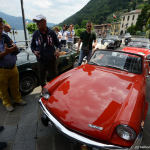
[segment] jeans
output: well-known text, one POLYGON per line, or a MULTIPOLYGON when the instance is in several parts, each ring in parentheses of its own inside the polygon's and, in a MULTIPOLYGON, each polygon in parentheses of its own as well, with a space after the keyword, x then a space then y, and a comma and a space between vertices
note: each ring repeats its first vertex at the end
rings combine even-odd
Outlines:
MULTIPOLYGON (((83 58, 87 55, 84 54, 82 49, 81 49, 79 58, 78 63, 77 67, 78 66, 80 66, 83 60, 83 58)), ((92 50, 90 50, 89 54, 87 56, 87 60, 88 62, 92 54, 92 50)))
POLYGON ((66 47, 66 40, 61 40, 61 45, 62 47, 66 47))

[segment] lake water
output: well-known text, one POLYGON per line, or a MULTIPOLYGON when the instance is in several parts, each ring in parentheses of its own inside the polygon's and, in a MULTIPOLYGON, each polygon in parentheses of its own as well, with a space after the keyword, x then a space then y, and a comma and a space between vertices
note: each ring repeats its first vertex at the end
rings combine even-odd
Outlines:
MULTIPOLYGON (((10 38, 14 41, 14 39, 17 41, 24 41, 25 39, 24 30, 13 30, 18 32, 17 33, 16 35, 15 33, 13 37, 13 34, 8 33, 10 34, 8 34, 10 38)), ((27 40, 31 40, 31 35, 30 37, 27 30, 26 34, 27 32, 27 40)))

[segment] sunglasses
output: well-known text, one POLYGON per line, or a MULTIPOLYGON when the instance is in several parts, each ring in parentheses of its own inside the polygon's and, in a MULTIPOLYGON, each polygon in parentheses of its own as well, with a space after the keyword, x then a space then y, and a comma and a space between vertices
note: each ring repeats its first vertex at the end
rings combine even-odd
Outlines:
POLYGON ((91 28, 93 26, 86 26, 91 28))
POLYGON ((41 20, 37 20, 36 23, 39 23, 43 21, 43 19, 41 20))

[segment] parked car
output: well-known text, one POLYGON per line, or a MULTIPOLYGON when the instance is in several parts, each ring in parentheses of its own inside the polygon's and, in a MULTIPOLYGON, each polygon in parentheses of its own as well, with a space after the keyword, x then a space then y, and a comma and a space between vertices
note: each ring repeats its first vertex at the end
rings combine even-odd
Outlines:
MULTIPOLYGON (((42 92, 42 97, 39 101, 41 108, 45 114, 42 118, 42 122, 46 127, 48 124, 55 125, 58 129, 60 131, 71 139, 78 141, 90 147, 97 149, 122 149, 126 150, 138 148, 142 140, 142 133, 145 119, 147 114, 148 106, 146 99, 147 92, 146 91, 146 82, 148 74, 148 63, 142 55, 122 51, 102 50, 96 50, 88 63, 75 68, 61 75, 50 82, 45 86, 42 92)), ((150 60, 150 55, 148 55, 146 59, 150 60)))
MULTIPOLYGON (((20 80, 19 85, 20 90, 22 94, 27 94, 33 91, 36 86, 39 82, 39 78, 37 62, 36 57, 32 52, 30 48, 28 48, 24 51, 21 51, 21 53, 17 55, 17 64, 16 62, 17 68, 18 66, 20 80)), ((76 50, 63 47, 60 53, 60 56, 57 60, 58 73, 64 72, 65 71, 73 67, 76 67, 77 65, 78 60, 79 56, 76 52, 76 50)))
POLYGON ((150 43, 149 39, 141 38, 135 38, 137 39, 132 39, 132 41, 128 43, 128 47, 134 47, 143 48, 150 49, 150 43))
MULTIPOLYGON (((146 48, 134 47, 126 47, 121 50, 123 51, 129 52, 142 55, 145 57, 145 60, 149 54, 150 56, 150 50, 146 48)), ((150 60, 149 62, 149 66, 150 66, 150 60)), ((149 67, 149 72, 150 72, 150 68, 149 67)))
POLYGON ((105 38, 107 39, 103 39, 102 38, 101 43, 106 46, 106 49, 113 48, 114 50, 118 47, 120 47, 120 46, 122 42, 123 41, 119 38, 117 38, 119 37, 114 35, 110 35, 105 38))

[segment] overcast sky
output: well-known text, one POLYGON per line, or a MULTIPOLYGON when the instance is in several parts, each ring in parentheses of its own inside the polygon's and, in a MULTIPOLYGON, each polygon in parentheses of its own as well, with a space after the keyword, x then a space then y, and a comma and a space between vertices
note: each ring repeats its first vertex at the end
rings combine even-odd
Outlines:
MULTIPOLYGON (((36 15, 41 14, 45 15, 47 19, 48 22, 57 24, 61 22, 78 11, 86 5, 90 0, 34 0, 23 0, 24 6, 25 19, 30 19, 32 20, 36 15)), ((15 16, 17 17, 22 16, 20 0, 0 0, 0 11, 9 15, 15 16)))

